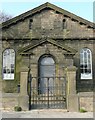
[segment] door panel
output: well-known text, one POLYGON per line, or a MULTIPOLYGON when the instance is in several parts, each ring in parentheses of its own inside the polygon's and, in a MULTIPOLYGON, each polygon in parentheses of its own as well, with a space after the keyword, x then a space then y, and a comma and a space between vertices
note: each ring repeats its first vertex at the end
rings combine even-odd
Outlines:
POLYGON ((40 72, 39 70, 40 75, 40 79, 39 86, 41 87, 39 87, 42 94, 44 94, 48 92, 48 90, 49 88, 49 92, 52 93, 52 89, 54 81, 53 77, 55 76, 55 63, 52 57, 45 57, 41 59, 40 64, 40 72), (47 79, 47 78, 51 78, 52 79, 47 79), (46 89, 47 87, 48 89, 46 89))

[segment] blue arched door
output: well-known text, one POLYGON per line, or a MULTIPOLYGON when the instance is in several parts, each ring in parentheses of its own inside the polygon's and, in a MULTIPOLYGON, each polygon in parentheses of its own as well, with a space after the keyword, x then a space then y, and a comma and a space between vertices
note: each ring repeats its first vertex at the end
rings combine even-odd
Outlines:
POLYGON ((55 69, 55 63, 54 59, 50 56, 47 56, 40 58, 39 65, 39 89, 41 94, 45 94, 45 93, 49 92, 49 94, 53 94, 53 87, 54 83, 55 69))

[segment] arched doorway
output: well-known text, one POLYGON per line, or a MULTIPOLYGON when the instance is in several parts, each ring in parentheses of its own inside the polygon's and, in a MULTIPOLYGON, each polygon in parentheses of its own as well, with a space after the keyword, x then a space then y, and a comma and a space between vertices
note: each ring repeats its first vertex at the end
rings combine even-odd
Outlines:
POLYGON ((54 79, 55 75, 55 63, 54 59, 50 56, 43 56, 45 57, 41 57, 39 61, 39 72, 38 70, 39 74, 39 86, 40 94, 44 94, 49 92, 49 94, 53 94, 54 79))
POLYGON ((38 61, 38 76, 36 77, 32 77, 32 81, 31 86, 32 84, 31 91, 31 98, 32 104, 31 108, 33 109, 42 108, 40 109, 46 108, 55 109, 66 108, 66 80, 64 76, 56 76, 56 63, 54 57, 51 55, 44 55, 40 57, 38 61))

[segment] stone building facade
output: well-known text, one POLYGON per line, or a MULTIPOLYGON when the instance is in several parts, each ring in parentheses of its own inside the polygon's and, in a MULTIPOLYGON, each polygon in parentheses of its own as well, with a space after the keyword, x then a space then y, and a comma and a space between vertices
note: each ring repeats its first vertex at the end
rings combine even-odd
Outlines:
MULTIPOLYGON (((63 107, 64 110, 63 103, 66 107, 64 108, 70 111, 78 111, 82 108, 88 111, 93 111, 93 85, 95 68, 94 59, 94 48, 95 44, 94 41, 95 37, 93 33, 95 32, 93 23, 92 23, 69 12, 50 3, 46 3, 42 5, 7 21, 2 24, 2 49, 1 72, 2 74, 0 82, 2 85, 2 107, 7 110, 8 108, 13 109, 15 105, 21 106, 23 110, 29 110, 29 102, 30 96, 31 98, 31 107, 33 103, 34 104, 33 100, 41 104, 42 108, 55 108, 59 108, 63 107), (30 73, 32 75, 30 84, 29 82, 30 76, 29 78, 30 73), (52 102, 54 102, 57 104, 52 105, 52 102), (31 91, 31 96, 28 95, 31 91), (31 89, 30 91, 30 85, 31 83, 31 89), (42 101, 38 100, 42 98, 42 101), (33 95, 36 94, 36 97, 33 95)), ((40 107, 35 107, 38 108, 40 107)))

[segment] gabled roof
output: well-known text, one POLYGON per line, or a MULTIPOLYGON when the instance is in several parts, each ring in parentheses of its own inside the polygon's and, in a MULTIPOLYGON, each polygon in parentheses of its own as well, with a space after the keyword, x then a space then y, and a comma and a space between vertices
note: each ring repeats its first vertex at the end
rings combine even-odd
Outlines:
POLYGON ((77 51, 76 50, 69 47, 68 46, 61 43, 52 39, 46 39, 42 40, 43 39, 39 40, 31 41, 31 44, 27 46, 26 46, 23 48, 19 49, 18 53, 19 51, 19 54, 23 54, 22 55, 26 53, 26 54, 30 52, 28 51, 38 46, 47 42, 48 43, 50 43, 66 51, 66 54, 75 54, 77 51))
POLYGON ((76 15, 74 15, 74 14, 67 11, 63 9, 52 4, 48 2, 45 3, 37 7, 22 14, 7 21, 3 23, 2 24, 3 29, 4 27, 8 27, 10 25, 18 22, 19 21, 23 20, 28 17, 33 15, 38 12, 42 11, 42 10, 47 8, 55 10, 55 11, 60 13, 63 14, 63 15, 68 17, 72 19, 73 20, 77 21, 81 23, 91 27, 94 28, 95 28, 95 25, 91 22, 89 22, 89 21, 82 18, 76 15))

